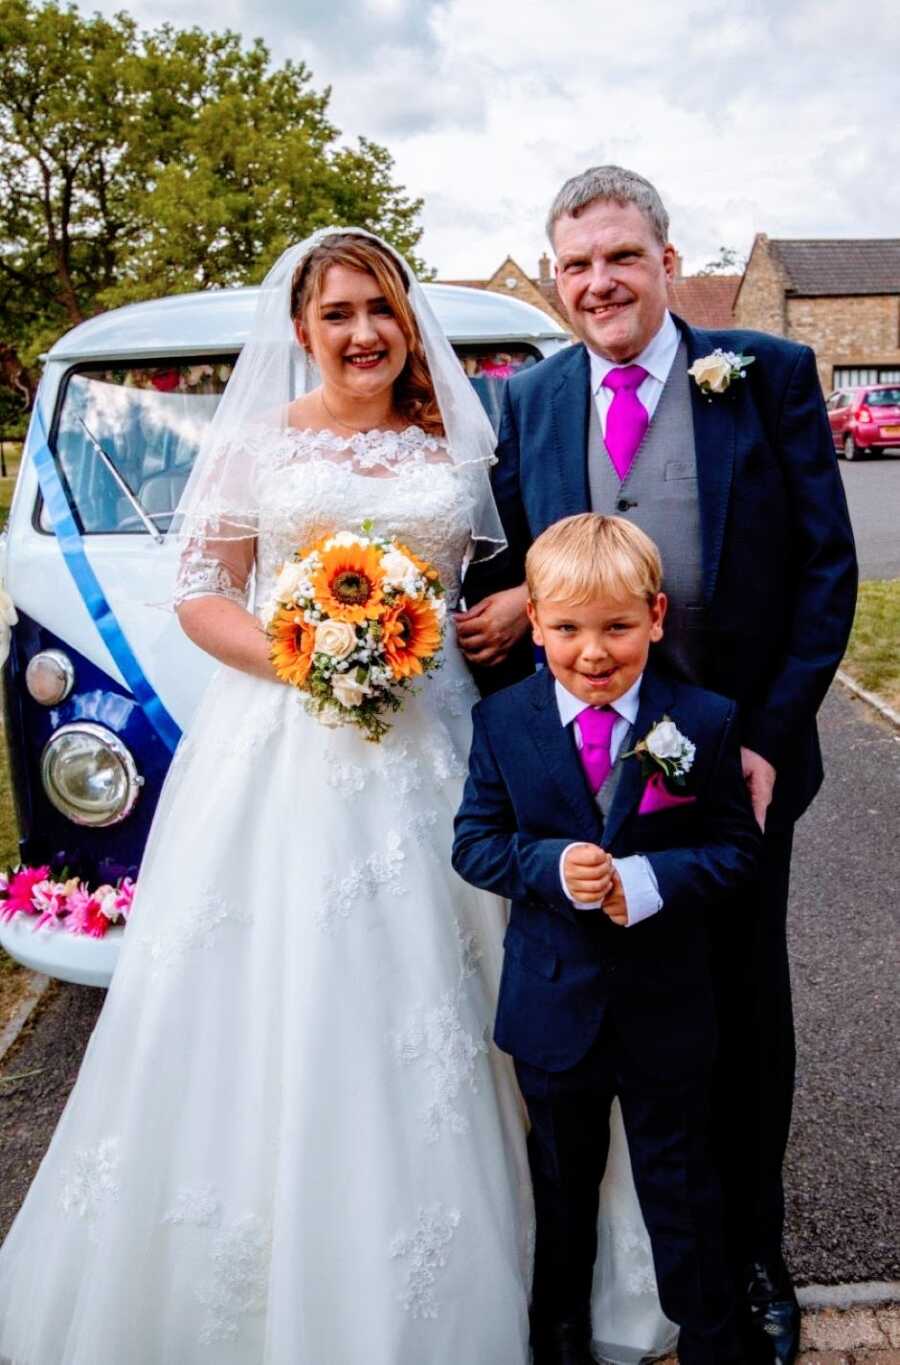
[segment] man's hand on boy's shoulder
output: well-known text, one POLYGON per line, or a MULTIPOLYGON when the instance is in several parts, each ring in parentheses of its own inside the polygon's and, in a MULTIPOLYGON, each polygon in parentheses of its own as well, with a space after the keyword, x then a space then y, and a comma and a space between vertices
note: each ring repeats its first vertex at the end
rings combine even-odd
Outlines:
POLYGON ((562 873, 565 890, 572 901, 587 908, 598 905, 613 887, 614 871, 610 855, 597 845, 589 843, 578 843, 570 846, 564 853, 562 863, 562 873))

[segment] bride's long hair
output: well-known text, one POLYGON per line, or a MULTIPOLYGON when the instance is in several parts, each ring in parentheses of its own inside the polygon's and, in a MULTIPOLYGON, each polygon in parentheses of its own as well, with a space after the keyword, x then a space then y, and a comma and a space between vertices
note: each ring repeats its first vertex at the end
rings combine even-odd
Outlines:
POLYGON ((429 435, 444 436, 444 426, 418 325, 407 295, 409 282, 400 264, 369 237, 347 233, 324 238, 296 268, 291 282, 290 313, 294 320, 301 320, 320 297, 326 273, 331 266, 341 265, 368 273, 374 277, 399 325, 407 345, 408 355, 403 369, 394 384, 393 402, 398 412, 411 424, 419 427, 429 435))

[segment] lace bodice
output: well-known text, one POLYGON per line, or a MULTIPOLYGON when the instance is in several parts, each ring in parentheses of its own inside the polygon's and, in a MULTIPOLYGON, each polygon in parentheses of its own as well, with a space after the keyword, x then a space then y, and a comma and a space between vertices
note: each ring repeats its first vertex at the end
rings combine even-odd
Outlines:
POLYGON ((451 604, 458 598, 462 565, 470 540, 473 495, 465 464, 454 464, 443 440, 428 436, 415 426, 402 431, 374 431, 345 438, 328 431, 258 429, 243 438, 247 472, 246 505, 252 500, 255 534, 235 534, 228 508, 212 509, 205 525, 193 527, 180 565, 175 597, 176 603, 196 596, 219 595, 244 603, 255 564, 255 610, 263 611, 281 567, 295 550, 335 530, 356 530, 368 519, 379 533, 396 536, 439 569, 451 604))

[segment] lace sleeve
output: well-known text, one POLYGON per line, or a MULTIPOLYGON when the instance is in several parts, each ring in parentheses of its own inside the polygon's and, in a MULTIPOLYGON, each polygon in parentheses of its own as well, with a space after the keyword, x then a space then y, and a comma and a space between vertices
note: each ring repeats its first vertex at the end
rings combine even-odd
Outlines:
POLYGON ((173 518, 168 537, 179 545, 179 562, 173 599, 176 606, 190 599, 206 596, 220 596, 247 607, 254 564, 258 517, 257 468, 261 444, 255 433, 244 431, 230 438, 211 442, 209 450, 202 452, 173 518))
POLYGON ((249 599, 249 588, 254 559, 252 539, 243 538, 239 540, 201 542, 191 541, 182 553, 176 578, 173 600, 175 607, 190 599, 206 596, 220 596, 246 607, 249 599))

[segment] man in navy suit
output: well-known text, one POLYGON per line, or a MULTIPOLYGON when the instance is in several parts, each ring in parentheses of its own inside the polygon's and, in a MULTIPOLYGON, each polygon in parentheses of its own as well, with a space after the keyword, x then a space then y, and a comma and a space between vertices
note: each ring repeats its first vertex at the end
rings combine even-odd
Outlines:
POLYGON ((471 570, 464 588, 469 609, 458 618, 459 638, 486 692, 522 676, 533 668, 525 615, 524 556, 533 538, 558 518, 585 510, 621 514, 647 530, 661 548, 670 611, 660 659, 672 676, 710 688, 739 702, 742 768, 765 841, 757 911, 716 925, 714 949, 721 1047, 713 1114, 742 1116, 720 1147, 729 1253, 761 1351, 786 1365, 797 1352, 799 1313, 781 1250, 784 1207, 781 1170, 790 1121, 794 1067, 794 1041, 785 926, 793 826, 821 785, 822 767, 815 718, 845 648, 855 604, 856 562, 846 505, 811 349, 758 332, 695 330, 667 312, 667 286, 676 264, 664 207, 650 182, 618 167, 599 167, 565 184, 548 219, 559 291, 580 343, 513 378, 506 387, 494 487, 509 544, 502 557, 471 570))
POLYGON ((452 864, 466 880, 511 899, 495 1032, 497 1045, 512 1054, 531 1121, 529 1148, 537 1221, 531 1328, 535 1365, 589 1365, 590 1315, 599 1189, 608 1151, 610 1104, 619 1095, 638 1195, 651 1240, 662 1308, 678 1326, 681 1365, 718 1365, 739 1359, 730 1280, 725 1268, 717 1182, 707 1147, 707 1084, 714 1053, 715 1014, 709 970, 706 916, 741 913, 736 891, 755 876, 760 837, 742 775, 734 703, 688 684, 660 677, 647 665, 650 642, 661 639, 666 606, 658 553, 650 538, 626 520, 585 514, 562 520, 537 539, 528 555, 529 612, 537 642, 545 648, 548 668, 476 706, 468 780, 457 822, 452 864))

